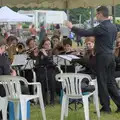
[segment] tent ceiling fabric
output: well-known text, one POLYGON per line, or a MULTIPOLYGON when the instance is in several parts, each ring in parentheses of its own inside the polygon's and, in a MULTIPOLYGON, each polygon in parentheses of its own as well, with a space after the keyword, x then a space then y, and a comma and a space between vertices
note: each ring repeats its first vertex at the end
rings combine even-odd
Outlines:
POLYGON ((46 7, 48 6, 45 6, 49 3, 45 1, 47 0, 0 0, 0 6, 4 6, 15 7, 19 7, 17 8, 24 7, 39 7, 40 6, 41 8, 42 5, 46 7), (40 4, 43 2, 44 2, 44 4, 40 4))
POLYGON ((44 7, 48 8, 46 7, 53 8, 61 8, 59 9, 69 8, 69 9, 81 7, 94 7, 102 5, 113 5, 120 4, 120 0, 0 0, 0 6, 19 7, 17 8, 24 7, 44 7))
POLYGON ((114 6, 115 5, 120 4, 120 0, 48 0, 49 2, 48 6, 51 8, 58 8, 62 9, 67 8, 69 9, 81 7, 96 7, 102 5, 110 5, 114 6))

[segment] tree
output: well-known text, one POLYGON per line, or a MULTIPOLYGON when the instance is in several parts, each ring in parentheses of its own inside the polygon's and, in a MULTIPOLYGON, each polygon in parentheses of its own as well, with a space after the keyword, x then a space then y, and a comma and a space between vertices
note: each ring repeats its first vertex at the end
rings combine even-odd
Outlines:
POLYGON ((72 23, 77 24, 79 23, 79 18, 81 14, 81 23, 83 23, 90 18, 90 9, 88 8, 77 8, 75 9, 71 9, 70 12, 69 16, 70 14, 70 21, 71 19, 72 23))
POLYGON ((116 6, 115 11, 115 15, 116 17, 120 17, 120 4, 116 6))

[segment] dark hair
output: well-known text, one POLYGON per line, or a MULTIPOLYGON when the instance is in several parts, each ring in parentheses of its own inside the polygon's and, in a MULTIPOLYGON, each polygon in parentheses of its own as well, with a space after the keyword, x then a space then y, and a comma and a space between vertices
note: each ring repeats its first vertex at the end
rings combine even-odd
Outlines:
POLYGON ((0 41, 0 47, 6 44, 5 43, 4 41, 0 41))
POLYGON ((60 25, 58 23, 55 27, 56 29, 60 29, 60 25))
POLYGON ((7 43, 12 42, 14 40, 16 40, 18 43, 18 41, 17 37, 13 36, 9 36, 6 40, 7 43))
POLYGON ((33 40, 34 41, 36 40, 32 37, 31 37, 26 40, 26 44, 28 47, 29 43, 33 40))
POLYGON ((42 41, 39 46, 39 48, 42 48, 43 44, 47 41, 50 41, 51 42, 49 38, 48 37, 42 41))
POLYGON ((65 45, 70 44, 68 45, 72 46, 72 40, 69 38, 63 40, 63 45, 65 45))
POLYGON ((55 35, 51 37, 51 40, 53 40, 54 38, 58 38, 56 39, 60 40, 59 36, 55 35))
POLYGON ((96 11, 99 13, 103 13, 101 14, 105 17, 108 17, 109 15, 109 11, 107 7, 105 6, 102 6, 98 7, 96 11))

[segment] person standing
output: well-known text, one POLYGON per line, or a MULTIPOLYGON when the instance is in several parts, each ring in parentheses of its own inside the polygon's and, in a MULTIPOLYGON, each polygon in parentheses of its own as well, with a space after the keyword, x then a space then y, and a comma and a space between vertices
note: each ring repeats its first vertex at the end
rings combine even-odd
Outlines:
POLYGON ((76 36, 77 47, 79 47, 81 45, 82 47, 83 43, 81 36, 77 35, 76 36))
POLYGON ((118 108, 116 112, 120 112, 120 97, 116 86, 116 82, 114 77, 115 69, 115 58, 113 52, 113 48, 117 33, 117 29, 115 25, 111 23, 109 19, 108 20, 109 13, 108 8, 104 6, 101 6, 96 9, 96 19, 101 23, 97 26, 87 30, 81 29, 74 27, 73 26, 71 22, 66 22, 66 24, 71 30, 73 32, 81 36, 95 36, 95 43, 96 61, 97 75, 98 89, 100 100, 100 102, 102 106, 101 111, 104 112, 109 113, 111 112, 110 103, 110 96, 118 108))
POLYGON ((46 35, 46 31, 44 26, 43 23, 40 27, 39 39, 39 43, 40 43, 45 39, 46 35))

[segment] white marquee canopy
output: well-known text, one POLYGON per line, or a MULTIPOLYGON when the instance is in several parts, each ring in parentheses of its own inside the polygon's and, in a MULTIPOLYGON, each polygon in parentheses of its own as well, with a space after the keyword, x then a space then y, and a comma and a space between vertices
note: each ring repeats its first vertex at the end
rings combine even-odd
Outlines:
POLYGON ((32 22, 32 17, 29 17, 26 15, 21 14, 16 12, 5 6, 1 8, 0 9, 0 22, 32 22))

